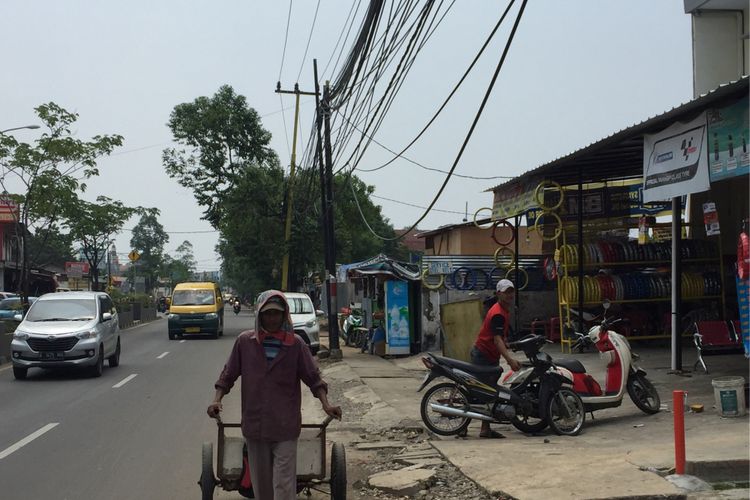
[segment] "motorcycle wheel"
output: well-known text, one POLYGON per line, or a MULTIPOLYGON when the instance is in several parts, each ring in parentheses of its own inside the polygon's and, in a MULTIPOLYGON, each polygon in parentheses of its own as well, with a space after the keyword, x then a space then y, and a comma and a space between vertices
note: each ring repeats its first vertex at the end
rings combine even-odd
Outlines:
POLYGON ((585 419, 585 409, 581 398, 573 391, 569 389, 560 389, 551 396, 547 404, 547 419, 550 426, 556 434, 561 435, 573 436, 577 435, 581 432, 585 419))
MULTIPOLYGON (((517 412, 515 417, 511 420, 511 424, 520 431, 529 434, 534 434, 542 431, 548 426, 548 422, 544 416, 522 415, 517 412)), ((538 387, 530 386, 522 393, 518 394, 522 399, 533 401, 533 406, 536 410, 537 413, 540 413, 538 397, 539 399, 539 394, 538 387)))
POLYGON ((650 381, 643 375, 636 373, 630 376, 627 382, 627 391, 635 405, 642 411, 647 414, 654 414, 660 412, 660 398, 656 389, 650 381))
POLYGON ((423 397, 420 405, 421 415, 423 421, 429 430, 437 434, 447 436, 460 434, 467 428, 471 421, 471 419, 464 417, 456 417, 443 415, 431 409, 430 404, 440 404, 458 409, 465 410, 469 410, 468 398, 455 383, 444 382, 435 385, 429 388, 423 397))

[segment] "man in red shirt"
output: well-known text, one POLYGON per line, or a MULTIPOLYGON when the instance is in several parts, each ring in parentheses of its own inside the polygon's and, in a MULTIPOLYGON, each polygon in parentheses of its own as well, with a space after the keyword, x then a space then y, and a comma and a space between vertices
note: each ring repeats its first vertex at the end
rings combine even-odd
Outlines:
MULTIPOLYGON (((515 294, 514 284, 509 279, 500 279, 496 286, 496 294, 497 302, 488 310, 476 341, 471 351, 471 362, 478 365, 489 366, 498 366, 501 355, 506 360, 512 370, 517 371, 520 367, 520 363, 512 357, 505 344, 510 325, 510 315, 509 311, 514 302, 515 294)), ((501 438, 505 436, 491 429, 488 421, 482 421, 480 433, 480 437, 487 438, 501 438)))
POLYGON ((300 337, 294 334, 288 305, 282 292, 270 290, 259 295, 255 329, 243 332, 238 336, 228 360, 215 385, 215 398, 206 411, 210 417, 217 418, 222 409, 221 400, 232 388, 237 378, 241 376, 242 433, 247 442, 249 466, 255 497, 260 500, 296 500, 296 463, 297 441, 301 431, 301 394, 300 381, 304 382, 321 402, 324 412, 340 420, 342 413, 340 407, 331 406, 327 399, 327 385, 322 379, 318 368, 307 345, 300 337))

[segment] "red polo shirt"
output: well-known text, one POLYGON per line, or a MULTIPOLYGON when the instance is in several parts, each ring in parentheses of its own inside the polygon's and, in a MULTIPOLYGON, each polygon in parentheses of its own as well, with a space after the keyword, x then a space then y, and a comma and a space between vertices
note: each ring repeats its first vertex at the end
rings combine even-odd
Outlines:
POLYGON ((499 301, 491 307, 486 315, 476 341, 475 345, 485 356, 489 361, 494 362, 499 361, 500 353, 496 347, 494 339, 496 335, 502 335, 504 341, 507 337, 510 323, 510 318, 508 310, 504 308, 499 301))

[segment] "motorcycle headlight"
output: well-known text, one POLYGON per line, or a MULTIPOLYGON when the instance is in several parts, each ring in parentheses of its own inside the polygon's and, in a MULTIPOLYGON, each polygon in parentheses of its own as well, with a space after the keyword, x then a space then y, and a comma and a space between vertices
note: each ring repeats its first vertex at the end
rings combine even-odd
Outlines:
POLYGON ((27 340, 30 336, 28 333, 21 331, 16 330, 13 334, 13 339, 18 340, 27 340))
POLYGON ((306 327, 311 328, 315 326, 316 326, 317 322, 315 319, 314 319, 307 321, 305 324, 306 327))
POLYGON ((178 314, 174 314, 170 313, 168 316, 168 319, 171 320, 179 320, 179 316, 178 314))
POLYGON ((208 313, 205 315, 205 319, 207 320, 211 320, 219 318, 217 313, 208 313))
POLYGON ((76 335, 79 339, 87 339, 96 338, 97 336, 97 331, 93 329, 87 331, 81 332, 76 335))

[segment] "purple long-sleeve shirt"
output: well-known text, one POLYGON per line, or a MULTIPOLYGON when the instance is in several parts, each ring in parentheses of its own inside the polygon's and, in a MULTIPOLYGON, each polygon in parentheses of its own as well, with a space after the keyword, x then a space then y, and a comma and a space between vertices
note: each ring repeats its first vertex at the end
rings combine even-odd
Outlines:
POLYGON ((272 362, 267 361, 264 349, 253 330, 242 332, 237 339, 227 362, 215 386, 226 393, 230 391, 238 377, 242 376, 241 390, 242 432, 246 439, 265 441, 284 441, 298 439, 301 429, 301 396, 300 381, 304 382, 316 397, 320 387, 327 391, 327 385, 322 379, 318 368, 309 349, 301 338, 295 335, 294 342, 288 345, 282 344, 280 352, 272 362))

